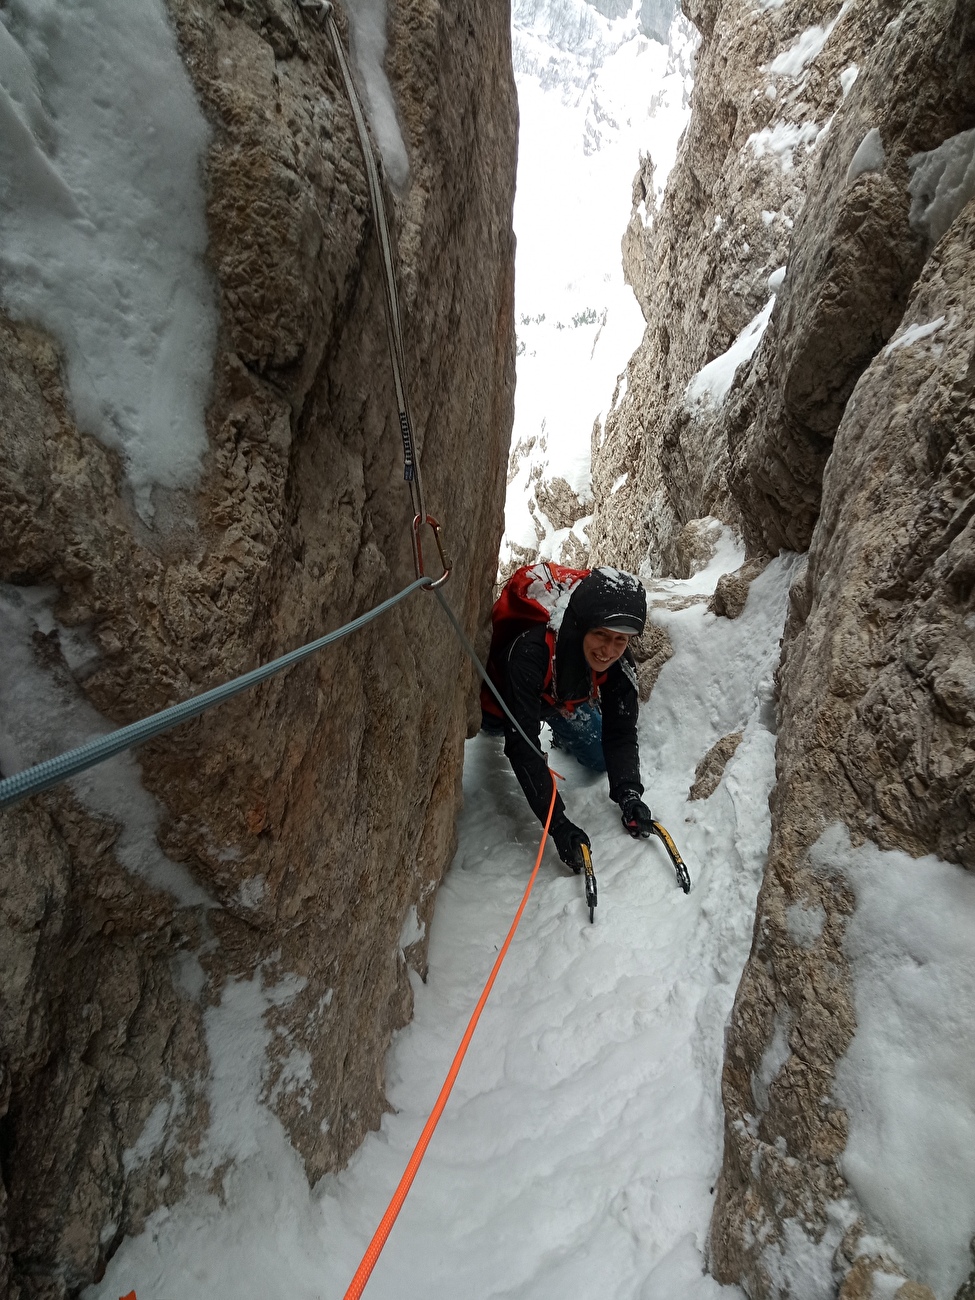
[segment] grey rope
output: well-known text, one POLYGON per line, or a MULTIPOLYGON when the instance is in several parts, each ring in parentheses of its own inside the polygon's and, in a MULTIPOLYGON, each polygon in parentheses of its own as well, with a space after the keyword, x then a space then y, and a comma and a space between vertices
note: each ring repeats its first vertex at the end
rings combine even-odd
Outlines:
POLYGON ((532 750, 548 765, 548 759, 544 752, 528 736, 516 719, 484 667, 451 608, 439 588, 434 588, 433 593, 437 598, 454 628, 464 648, 471 659, 484 683, 490 690, 508 718, 532 750))
POLYGON ((405 380, 406 365, 400 312, 394 270, 392 248, 384 197, 377 164, 361 104, 329 0, 297 0, 300 10, 316 17, 326 30, 334 50, 354 117, 366 171, 375 226, 384 264, 387 332, 405 461, 404 478, 409 483, 414 514, 425 522, 426 514, 419 461, 405 380))
POLYGON ((338 629, 226 683, 135 723, 128 725, 0 781, 0 810, 31 795, 55 785, 92 767, 125 750, 140 744, 202 713, 303 660, 336 641, 358 630, 396 605, 417 589, 431 585, 433 579, 425 577, 416 580, 395 595, 338 629))

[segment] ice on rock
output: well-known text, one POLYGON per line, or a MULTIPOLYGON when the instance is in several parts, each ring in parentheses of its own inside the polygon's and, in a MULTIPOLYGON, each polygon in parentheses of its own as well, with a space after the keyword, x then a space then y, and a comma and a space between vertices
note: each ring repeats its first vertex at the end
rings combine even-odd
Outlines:
POLYGON ((902 1276, 874 1270, 871 1280, 872 1289, 871 1300, 894 1300, 900 1290, 909 1279, 902 1276))
POLYGON ((365 108, 379 148, 387 175, 396 186, 403 186, 409 178, 409 159, 399 123, 394 97, 384 66, 387 43, 387 0, 353 0, 347 7, 349 16, 352 52, 365 92, 365 108))
POLYGON ((907 161, 912 174, 908 187, 911 197, 910 222, 913 227, 926 233, 931 247, 937 244, 965 205, 975 194, 975 127, 949 138, 934 150, 916 154, 907 161))
POLYGON ((422 939, 425 933, 425 925, 420 922, 416 906, 414 903, 409 909, 405 918, 398 941, 398 947, 402 951, 422 939))
POLYGON ((846 178, 848 184, 864 173, 882 171, 887 161, 879 129, 874 127, 868 131, 855 151, 848 167, 846 178))
POLYGON ((836 1288, 833 1270, 833 1259, 846 1231, 857 1217, 850 1207, 842 1202, 835 1202, 829 1207, 831 1212, 825 1232, 821 1233, 800 1218, 784 1219, 784 1230, 780 1239, 772 1243, 762 1252, 761 1263, 774 1289, 771 1294, 786 1296, 791 1300, 822 1300, 835 1294, 836 1288))

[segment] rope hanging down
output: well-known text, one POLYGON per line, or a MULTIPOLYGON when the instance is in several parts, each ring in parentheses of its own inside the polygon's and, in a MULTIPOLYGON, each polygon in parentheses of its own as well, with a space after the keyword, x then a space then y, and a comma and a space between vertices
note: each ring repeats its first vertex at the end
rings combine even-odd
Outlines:
POLYGON ((443 570, 441 577, 431 587, 445 583, 451 572, 440 534, 440 525, 426 510, 419 459, 405 378, 406 366, 401 317, 396 284, 391 240, 384 196, 375 154, 343 44, 333 14, 331 0, 297 0, 299 10, 317 19, 326 30, 335 53, 353 115, 364 162, 374 222, 384 267, 385 316, 399 422, 404 452, 404 478, 409 485, 414 516, 411 538, 416 576, 424 575, 421 535, 422 527, 429 527, 433 533, 443 570))
POLYGON ((536 879, 546 844, 557 793, 556 778, 564 779, 550 768, 552 779, 552 793, 548 814, 533 869, 517 911, 454 1057, 442 1088, 395 1192, 345 1295, 344 1300, 359 1300, 387 1240, 417 1173, 451 1092, 482 1012, 526 907, 536 879))

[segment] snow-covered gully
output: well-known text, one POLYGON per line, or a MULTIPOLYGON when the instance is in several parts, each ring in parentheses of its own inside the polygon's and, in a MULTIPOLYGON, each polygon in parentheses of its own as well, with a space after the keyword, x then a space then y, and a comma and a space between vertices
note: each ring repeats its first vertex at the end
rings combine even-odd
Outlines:
MULTIPOLYGON (((629 841, 600 778, 563 759, 567 804, 592 837, 601 891, 596 923, 590 926, 579 883, 550 855, 431 1148, 367 1290, 370 1300, 409 1296, 560 1300, 567 1296, 649 1300, 741 1294, 705 1276, 703 1251, 720 1151, 720 1069, 723 1031, 747 949, 768 832, 768 793, 773 779, 772 680, 793 560, 779 558, 754 584, 739 620, 716 619, 701 599, 741 556, 729 544, 691 581, 656 584, 652 618, 667 628, 675 649, 641 718, 641 746, 651 807, 677 836, 694 875, 694 890, 683 896, 660 844, 629 841), (687 802, 695 766, 717 739, 740 729, 745 736, 710 799, 687 802), (680 595, 700 598, 680 610, 680 595)), ((539 833, 496 740, 481 735, 468 745, 459 851, 443 887, 431 936, 429 981, 417 984, 415 1021, 397 1038, 388 1062, 391 1112, 342 1174, 324 1179, 311 1193, 278 1121, 260 1103, 260 1069, 248 1070, 246 1046, 225 1035, 226 1072, 216 1067, 215 1078, 249 1079, 251 1096, 236 1095, 255 1141, 250 1153, 227 1171, 222 1198, 200 1196, 154 1215, 143 1235, 125 1243, 86 1300, 114 1300, 134 1287, 140 1299, 311 1300, 342 1295, 411 1151, 524 886, 539 833)))

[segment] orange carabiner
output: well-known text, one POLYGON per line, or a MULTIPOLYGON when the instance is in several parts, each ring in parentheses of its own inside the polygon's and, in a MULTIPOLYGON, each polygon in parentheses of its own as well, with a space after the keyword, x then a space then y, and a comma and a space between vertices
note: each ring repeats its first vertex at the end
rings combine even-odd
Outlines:
POLYGON ((435 581, 429 584, 425 589, 430 591, 443 585, 450 576, 451 566, 445 552, 441 537, 439 523, 429 514, 424 515, 417 514, 413 519, 412 534, 413 552, 417 578, 425 577, 420 529, 425 525, 430 527, 433 532, 443 570, 442 575, 435 581))

